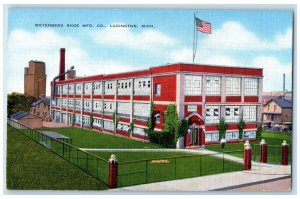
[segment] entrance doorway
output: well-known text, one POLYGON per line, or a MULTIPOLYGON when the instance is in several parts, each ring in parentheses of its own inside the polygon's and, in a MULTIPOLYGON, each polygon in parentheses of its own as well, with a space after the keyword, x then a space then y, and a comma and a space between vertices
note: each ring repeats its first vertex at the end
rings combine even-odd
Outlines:
POLYGON ((192 131, 190 131, 191 133, 190 138, 191 138, 190 142, 192 142, 189 144, 194 145, 199 145, 199 129, 198 128, 189 129, 192 131))

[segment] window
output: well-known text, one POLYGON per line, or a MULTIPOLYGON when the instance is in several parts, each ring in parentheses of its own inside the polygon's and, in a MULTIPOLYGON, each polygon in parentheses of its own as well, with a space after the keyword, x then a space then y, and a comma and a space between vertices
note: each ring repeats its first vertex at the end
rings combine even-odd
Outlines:
POLYGON ((73 108, 74 104, 74 100, 72 99, 68 99, 68 107, 73 108))
POLYGON ((104 104, 104 113, 107 114, 112 114, 110 113, 114 112, 114 108, 113 104, 114 102, 105 101, 104 104))
POLYGON ((105 95, 114 95, 115 93, 115 81, 105 81, 105 93, 104 91, 105 95))
POLYGON ((90 118, 88 117, 83 117, 83 126, 88 127, 90 126, 90 118))
POLYGON ((240 107, 238 106, 225 106, 225 122, 239 122, 240 116, 240 107))
POLYGON ((135 81, 133 82, 134 86, 134 95, 150 95, 151 91, 151 79, 149 78, 138 78, 133 80, 135 81))
POLYGON ((219 141, 219 133, 217 132, 213 132, 215 133, 205 133, 205 141, 208 142, 215 142, 219 141))
POLYGON ((161 123, 161 119, 160 112, 159 111, 155 111, 154 115, 155 123, 156 124, 160 124, 161 123))
POLYGON ((256 78, 245 78, 244 81, 244 95, 247 96, 254 96, 258 95, 258 79, 256 78))
POLYGON ((245 122, 256 122, 256 106, 244 106, 243 109, 243 118, 245 122))
POLYGON ((120 102, 118 102, 117 105, 117 115, 123 117, 130 117, 130 114, 129 114, 131 110, 131 108, 130 103, 120 102))
POLYGON ((229 77, 227 77, 226 80, 226 95, 231 96, 237 96, 241 95, 241 78, 229 77))
POLYGON ((69 84, 68 87, 68 94, 69 94, 73 95, 74 93, 74 84, 69 84))
POLYGON ((207 76, 206 81, 206 95, 220 95, 220 83, 221 85, 220 80, 222 78, 218 77, 212 76, 207 76))
POLYGON ((63 94, 65 95, 68 94, 68 85, 63 85, 62 88, 63 88, 62 93, 63 94))
POLYGON ((93 87, 93 94, 96 95, 102 95, 102 82, 94 82, 93 87))
POLYGON ((190 112, 197 112, 197 105, 188 105, 187 107, 187 111, 190 112))
POLYGON ((102 127, 102 120, 97 118, 93 118, 93 126, 98 127, 102 127))
POLYGON ((161 84, 156 84, 155 89, 155 94, 156 96, 160 96, 161 94, 161 84))
POLYGON ((118 90, 118 94, 121 95, 130 95, 131 91, 131 86, 130 82, 131 84, 130 80, 118 80, 118 86, 119 84, 118 90))
POLYGON ((150 104, 144 103, 134 103, 133 108, 133 116, 135 119, 148 120, 150 116, 150 104))
POLYGON ((102 101, 97 100, 93 100, 93 111, 96 112, 101 112, 102 110, 102 101))
POLYGON ((133 131, 133 135, 134 134, 142 136, 145 136, 146 135, 144 129, 140 128, 134 127, 133 131))
POLYGON ((90 100, 84 100, 84 111, 90 111, 90 100))
POLYGON ((278 105, 274 105, 274 112, 276 112, 277 106, 278 105))
POLYGON ((120 123, 118 123, 117 129, 121 131, 128 132, 130 128, 129 125, 124 124, 120 123))
POLYGON ((270 111, 270 105, 268 103, 267 108, 268 106, 267 110, 270 111))
POLYGON ((104 129, 112 131, 114 130, 113 123, 108 121, 104 120, 103 125, 104 129))
POLYGON ((76 115, 75 118, 75 123, 77 124, 81 124, 81 116, 80 115, 76 115))
POLYGON ((233 131, 235 132, 226 132, 225 137, 226 140, 238 140, 239 138, 239 132, 237 131, 233 131))
POLYGON ((243 136, 244 139, 253 138, 253 139, 256 138, 256 131, 244 131, 243 136))
POLYGON ((207 106, 206 108, 205 119, 205 123, 210 124, 214 124, 219 122, 220 118, 220 106, 207 106))
POLYGON ((82 94, 82 85, 80 84, 76 84, 76 92, 75 90, 76 94, 82 94))
POLYGON ((185 78, 185 87, 184 89, 185 95, 201 95, 202 85, 202 76, 196 76, 186 75, 185 78))
POLYGON ((76 98, 75 103, 75 108, 77 109, 81 109, 81 100, 77 100, 76 98))
POLYGON ((91 87, 92 89, 92 83, 84 83, 84 94, 86 95, 90 95, 92 90, 91 87))

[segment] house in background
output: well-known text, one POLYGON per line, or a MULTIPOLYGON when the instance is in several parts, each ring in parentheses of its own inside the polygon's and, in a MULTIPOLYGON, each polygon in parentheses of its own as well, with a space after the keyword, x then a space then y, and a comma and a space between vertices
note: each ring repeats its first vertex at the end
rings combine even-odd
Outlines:
POLYGON ((264 124, 277 125, 290 125, 292 122, 292 100, 286 99, 285 96, 279 96, 274 99, 270 99, 268 102, 263 105, 263 109, 262 113, 263 115, 263 122, 264 124))
POLYGON ((41 128, 42 126, 42 118, 38 116, 31 114, 27 112, 21 111, 15 113, 10 116, 10 119, 20 123, 31 128, 41 128))
POLYGON ((40 97, 39 100, 33 103, 32 104, 30 109, 30 113, 37 116, 42 117, 42 120, 45 121, 51 121, 50 110, 50 98, 44 97, 40 97))

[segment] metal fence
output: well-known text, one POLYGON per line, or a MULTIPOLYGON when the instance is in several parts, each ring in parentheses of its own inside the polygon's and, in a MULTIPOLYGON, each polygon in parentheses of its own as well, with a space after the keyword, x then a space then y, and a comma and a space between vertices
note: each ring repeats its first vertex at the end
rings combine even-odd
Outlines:
MULTIPOLYGON (((281 148, 282 148, 281 145, 267 145, 267 163, 272 164, 281 164, 281 157, 282 159, 281 148)), ((254 144, 252 148, 253 149, 252 156, 252 160, 258 162, 262 161, 261 160, 261 148, 260 144, 254 144)), ((289 165, 292 161, 292 148, 293 147, 289 146, 289 150, 288 155, 289 155, 288 159, 289 165)))
POLYGON ((82 150, 68 143, 48 136, 38 131, 17 122, 12 120, 8 119, 8 124, 22 134, 40 144, 61 157, 70 162, 79 168, 97 179, 107 185, 108 183, 108 179, 109 165, 108 161, 88 152, 82 150))
POLYGON ((224 154, 220 153, 215 153, 213 154, 180 156, 176 157, 171 157, 132 161, 119 162, 118 167, 118 187, 122 187, 126 186, 171 180, 187 178, 195 177, 227 172, 238 171, 243 170, 243 160, 232 161, 224 158, 224 154))

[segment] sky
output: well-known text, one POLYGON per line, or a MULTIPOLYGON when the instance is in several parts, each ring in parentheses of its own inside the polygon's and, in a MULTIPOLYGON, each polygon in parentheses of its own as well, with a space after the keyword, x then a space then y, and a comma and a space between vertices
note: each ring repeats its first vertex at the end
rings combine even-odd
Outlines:
POLYGON ((59 72, 59 48, 66 48, 66 68, 74 65, 78 76, 84 76, 113 73, 136 70, 178 62, 192 63, 194 24, 194 12, 198 18, 211 23, 212 27, 212 34, 197 32, 198 40, 197 53, 195 59, 195 64, 205 64, 263 68, 264 77, 263 86, 263 91, 277 91, 283 88, 282 74, 286 73, 286 89, 292 91, 292 47, 293 13, 288 11, 220 10, 174 10, 120 9, 30 8, 10 7, 8 14, 7 40, 5 40, 6 50, 5 64, 7 73, 7 92, 23 92, 24 86, 24 67, 27 67, 30 60, 38 60, 46 63, 47 85, 47 95, 50 95, 50 82, 59 72), (42 27, 44 24, 62 24, 64 27, 42 27), (127 28, 110 26, 126 24, 136 26, 127 28), (67 27, 67 24, 79 24, 79 27, 67 27), (91 24, 93 27, 82 27, 83 24, 91 24), (150 25, 150 27, 142 27, 142 25, 150 25))

